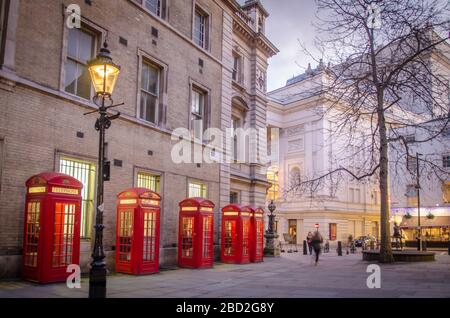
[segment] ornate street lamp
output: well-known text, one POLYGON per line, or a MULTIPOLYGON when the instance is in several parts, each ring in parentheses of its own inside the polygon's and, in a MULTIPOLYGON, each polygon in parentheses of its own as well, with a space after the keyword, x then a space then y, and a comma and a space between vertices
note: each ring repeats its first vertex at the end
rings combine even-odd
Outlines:
POLYGON ((97 204, 95 226, 95 238, 92 256, 91 268, 89 275, 89 298, 106 298, 106 265, 104 260, 105 256, 103 245, 103 216, 104 206, 103 201, 104 183, 109 177, 109 169, 105 169, 105 132, 111 125, 111 121, 119 117, 121 112, 111 116, 107 114, 108 109, 123 104, 114 105, 111 97, 120 71, 120 66, 113 63, 110 52, 107 47, 106 41, 96 58, 88 62, 88 68, 95 92, 93 100, 95 104, 99 107, 98 110, 86 113, 85 115, 96 112, 101 116, 96 121, 95 128, 99 133, 99 143, 97 193, 97 204))
POLYGON ((268 224, 268 228, 264 236, 266 239, 266 244, 264 250, 264 255, 266 256, 273 257, 280 256, 280 249, 276 244, 276 239, 279 237, 274 228, 274 223, 275 215, 272 213, 275 211, 276 207, 274 203, 274 200, 271 200, 270 204, 268 206, 270 213, 268 216, 269 220, 268 224))

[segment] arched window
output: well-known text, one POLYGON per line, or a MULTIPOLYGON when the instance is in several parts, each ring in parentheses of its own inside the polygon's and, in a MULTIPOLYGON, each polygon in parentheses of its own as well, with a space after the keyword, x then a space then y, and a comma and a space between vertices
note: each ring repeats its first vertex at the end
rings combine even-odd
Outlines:
POLYGON ((297 166, 293 167, 292 167, 289 172, 289 189, 291 189, 294 193, 296 192, 295 189, 298 188, 299 184, 301 180, 301 175, 300 168, 297 166))

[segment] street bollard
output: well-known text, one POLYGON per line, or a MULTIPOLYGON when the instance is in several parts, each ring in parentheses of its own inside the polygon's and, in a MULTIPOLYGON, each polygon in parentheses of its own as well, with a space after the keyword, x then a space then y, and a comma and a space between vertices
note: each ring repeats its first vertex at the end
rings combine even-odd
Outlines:
MULTIPOLYGON (((308 255, 307 247, 307 243, 306 240, 303 240, 303 255, 308 255)), ((450 248, 449 246, 449 250, 450 252, 450 248)))
POLYGON ((338 241, 338 245, 337 250, 338 256, 342 256, 342 242, 340 241, 338 241))

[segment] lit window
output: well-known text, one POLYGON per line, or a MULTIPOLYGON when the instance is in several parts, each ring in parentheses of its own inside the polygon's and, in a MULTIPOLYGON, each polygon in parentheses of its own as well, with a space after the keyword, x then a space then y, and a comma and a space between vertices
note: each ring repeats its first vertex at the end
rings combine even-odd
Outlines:
POLYGON ((194 21, 194 35, 193 33, 194 42, 201 47, 205 49, 208 49, 208 38, 209 18, 207 14, 203 11, 200 8, 196 7, 194 21))
POLYGON ((59 172, 69 175, 75 178, 83 184, 82 192, 81 221, 81 226, 80 233, 81 237, 86 238, 91 237, 91 233, 93 218, 94 206, 95 170, 95 166, 91 163, 73 159, 65 158, 60 159, 59 172))
POLYGON ((271 170, 269 169, 267 172, 267 179, 268 181, 271 185, 269 189, 267 191, 267 200, 275 200, 278 198, 279 192, 278 173, 277 171, 271 170))
POLYGON ((140 118, 158 125, 159 107, 159 87, 160 69, 150 64, 143 62, 142 64, 141 79, 140 102, 140 118))
POLYGON ((329 240, 332 241, 336 240, 337 238, 337 224, 335 223, 330 223, 329 226, 329 240))
POLYGON ((90 99, 91 95, 91 82, 89 73, 87 67, 87 62, 93 57, 95 45, 94 46, 95 37, 93 34, 83 29, 72 28, 68 30, 67 58, 65 64, 65 76, 64 87, 66 92, 73 94, 86 99, 90 99))
POLYGON ((189 181, 188 190, 188 197, 192 198, 193 197, 207 198, 207 188, 205 184, 204 183, 190 182, 189 181))
POLYGON ((207 128, 207 105, 206 107, 207 101, 207 93, 199 89, 193 87, 191 93, 191 131, 192 135, 195 139, 202 140, 203 133, 207 128))
POLYGON ((158 175, 154 175, 146 173, 138 173, 137 178, 137 187, 144 188, 151 190, 158 193, 160 192, 160 176, 158 175))

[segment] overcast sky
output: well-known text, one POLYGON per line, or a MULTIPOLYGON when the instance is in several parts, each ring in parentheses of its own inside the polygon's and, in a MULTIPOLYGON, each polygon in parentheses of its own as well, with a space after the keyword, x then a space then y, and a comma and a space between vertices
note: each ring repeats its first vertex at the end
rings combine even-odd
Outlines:
MULTIPOLYGON (((269 60, 268 83, 268 91, 284 86, 287 80, 293 76, 304 72, 310 61, 313 67, 317 64, 309 57, 302 52, 298 41, 299 40, 307 46, 309 50, 313 50, 314 28, 311 23, 314 21, 316 10, 315 1, 311 0, 260 0, 270 15, 266 22, 266 35, 269 39, 281 51, 277 55, 269 60)), ((238 0, 242 5, 246 0, 238 0)))

